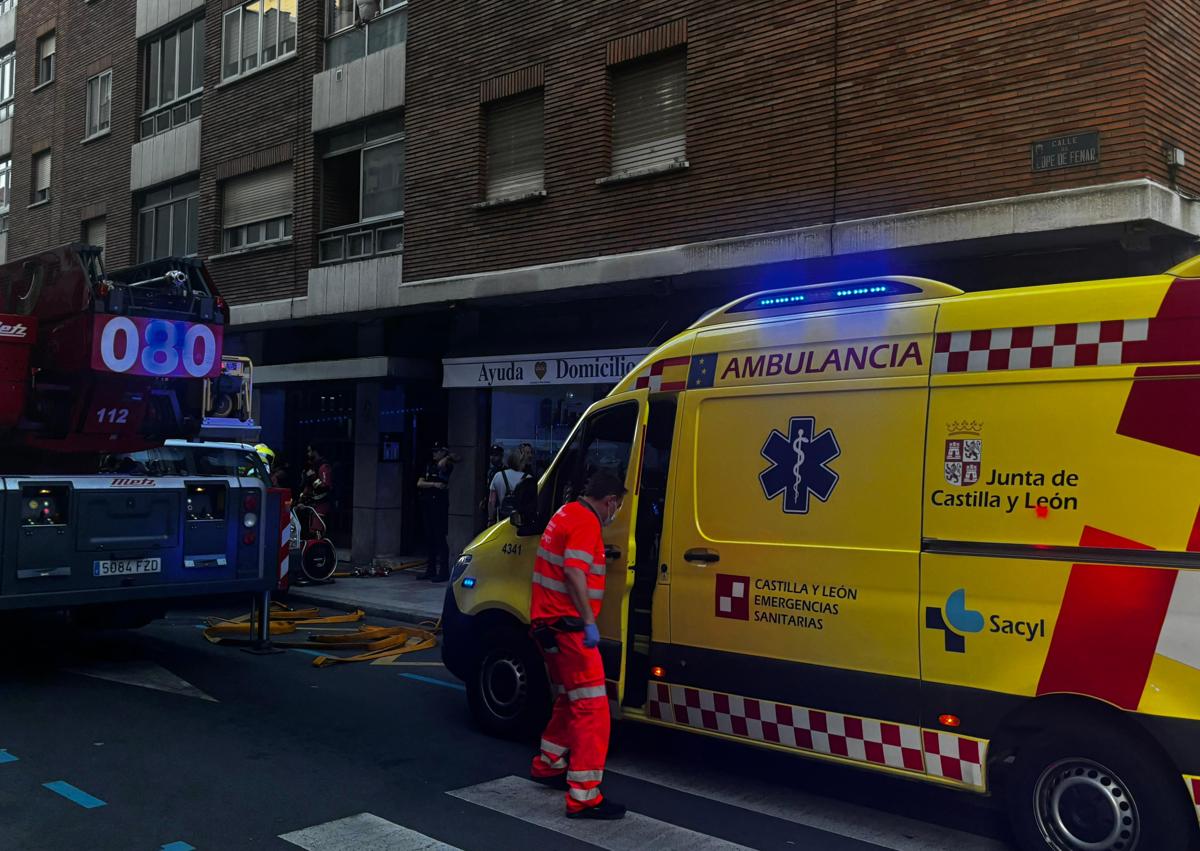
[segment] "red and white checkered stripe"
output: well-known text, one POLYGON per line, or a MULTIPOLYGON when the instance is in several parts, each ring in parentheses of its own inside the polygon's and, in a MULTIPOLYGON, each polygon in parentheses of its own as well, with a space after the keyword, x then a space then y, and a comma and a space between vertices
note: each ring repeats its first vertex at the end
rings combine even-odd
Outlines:
POLYGON ((653 683, 647 710, 651 718, 668 723, 712 731, 756 741, 773 743, 803 751, 838 756, 852 760, 946 779, 982 789, 986 742, 957 735, 927 730, 914 726, 825 711, 677 685, 653 683))
POLYGON ((655 362, 637 378, 636 385, 637 389, 649 388, 650 392, 678 392, 686 389, 687 383, 687 368, 690 364, 690 357, 683 356, 659 360, 655 362))
POLYGON ((1192 800, 1196 810, 1198 820, 1200 820, 1200 777, 1187 775, 1182 776, 1187 785, 1190 798, 1192 800))
POLYGON ((1150 320, 1136 319, 940 333, 936 335, 932 369, 935 374, 1013 370, 1040 368, 1109 365, 1138 362, 1126 344, 1147 341, 1150 320))
POLYGON ((923 738, 926 772, 931 776, 953 780, 972 787, 983 788, 983 756, 986 742, 945 732, 923 729, 923 738))

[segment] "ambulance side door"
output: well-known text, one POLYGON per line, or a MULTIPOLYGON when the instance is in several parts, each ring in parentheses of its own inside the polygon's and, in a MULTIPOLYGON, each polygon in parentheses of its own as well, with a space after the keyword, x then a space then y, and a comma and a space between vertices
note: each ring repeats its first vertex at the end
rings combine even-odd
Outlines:
MULTIPOLYGON (((684 392, 676 450, 671 551, 663 554, 670 571, 670 644, 655 644, 654 661, 665 681, 715 694, 718 708, 731 695, 824 711, 857 729, 861 718, 915 724, 919 721, 918 607, 922 469, 935 306, 905 305, 701 332, 692 357, 711 360, 713 385, 684 392)), ((816 744, 794 746, 846 756, 818 736, 816 744)), ((851 759, 864 759, 860 743, 849 745, 851 759)))
POLYGON ((600 649, 614 698, 623 663, 622 642, 626 625, 626 604, 631 584, 628 570, 634 559, 633 519, 636 515, 636 451, 645 410, 645 391, 602 401, 590 410, 556 460, 554 467, 540 487, 541 513, 547 519, 565 503, 579 497, 590 474, 602 469, 614 473, 625 482, 628 490, 622 509, 603 532, 607 555, 604 601, 597 622, 602 638, 600 649))

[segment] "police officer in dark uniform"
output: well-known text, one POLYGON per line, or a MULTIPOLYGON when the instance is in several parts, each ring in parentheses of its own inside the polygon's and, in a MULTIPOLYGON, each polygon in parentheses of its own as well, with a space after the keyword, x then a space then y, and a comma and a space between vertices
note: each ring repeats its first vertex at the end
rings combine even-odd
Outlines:
POLYGON ((449 550, 447 540, 449 504, 449 483, 454 467, 455 456, 441 443, 435 443, 432 449, 430 460, 417 484, 427 551, 427 568, 421 579, 445 583, 449 578, 449 550))

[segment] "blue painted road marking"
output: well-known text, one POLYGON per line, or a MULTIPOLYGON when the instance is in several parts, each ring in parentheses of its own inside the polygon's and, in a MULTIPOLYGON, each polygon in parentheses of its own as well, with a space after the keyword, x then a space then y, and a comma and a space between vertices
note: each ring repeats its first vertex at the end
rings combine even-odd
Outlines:
POLYGON ((90 809, 106 806, 105 802, 91 795, 64 781, 59 780, 42 784, 44 787, 64 797, 85 808, 90 809))
POLYGON ((463 691, 467 690, 462 684, 411 673, 402 673, 398 676, 409 679, 436 685, 463 691))
POLYGON ((321 657, 328 656, 328 653, 322 653, 315 651, 299 648, 288 648, 296 652, 315 657, 321 657))
POLYGON ((9 753, 6 750, 0 749, 0 764, 10 763, 18 761, 18 757, 9 753))
POLYGON ((175 841, 160 847, 160 851, 195 851, 194 846, 182 841, 175 841))

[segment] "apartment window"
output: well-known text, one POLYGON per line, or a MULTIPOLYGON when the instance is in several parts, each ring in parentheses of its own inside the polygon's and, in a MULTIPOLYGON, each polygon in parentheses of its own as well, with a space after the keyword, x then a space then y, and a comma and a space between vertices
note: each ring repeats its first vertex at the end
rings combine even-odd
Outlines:
POLYGON ((45 150, 34 154, 32 161, 32 172, 33 178, 30 204, 36 204, 48 201, 50 197, 51 169, 51 150, 45 150))
POLYGON ((223 24, 222 80, 232 79, 296 53, 296 0, 253 0, 225 13, 223 24))
POLYGON ((320 262, 329 263, 401 251, 403 246, 403 227, 405 148, 402 119, 393 117, 333 134, 323 140, 321 215, 322 229, 319 245, 320 262))
POLYGON ((37 64, 36 85, 43 85, 52 82, 55 76, 55 64, 56 36, 55 32, 51 31, 37 40, 37 64))
POLYGON ((6 120, 12 117, 15 88, 15 75, 16 65, 15 48, 11 47, 0 53, 0 121, 6 120))
POLYGON ((112 71, 107 70, 91 78, 87 82, 86 117, 86 131, 85 138, 90 138, 110 130, 111 113, 112 71))
POLYGON ((201 113, 201 95, 203 87, 205 23, 203 19, 196 19, 166 32, 143 45, 143 115, 141 119, 141 137, 146 138, 198 118, 201 113))
POLYGON ((146 193, 140 197, 138 224, 138 251, 139 263, 165 257, 194 255, 197 251, 198 227, 199 187, 197 180, 189 180, 146 193))
POLYGON ((102 216, 83 221, 81 228, 81 234, 82 240, 85 244, 95 246, 101 249, 101 256, 103 259, 103 251, 106 246, 106 218, 102 216))
POLYGON ((392 46, 405 43, 407 35, 407 0, 383 0, 380 7, 380 14, 369 22, 362 22, 357 16, 357 0, 327 0, 327 19, 326 68, 337 67, 392 46))
POLYGON ((673 52, 616 66, 610 70, 613 113, 612 138, 612 172, 614 176, 657 170, 686 162, 685 135, 686 101, 686 53, 673 52))
POLYGON ((487 176, 486 195, 488 202, 525 197, 542 191, 544 184, 543 149, 543 92, 537 91, 501 100, 488 105, 486 113, 487 153, 487 176))
POLYGON ((288 163, 228 180, 223 187, 222 210, 223 245, 225 251, 238 251, 282 241, 292 237, 293 183, 292 165, 288 163))
POLYGON ((0 160, 0 214, 6 214, 10 211, 11 197, 11 180, 12 171, 11 158, 5 157, 0 160))
POLYGON ((17 4, 17 0, 0 0, 0 15, 16 8, 17 4))

